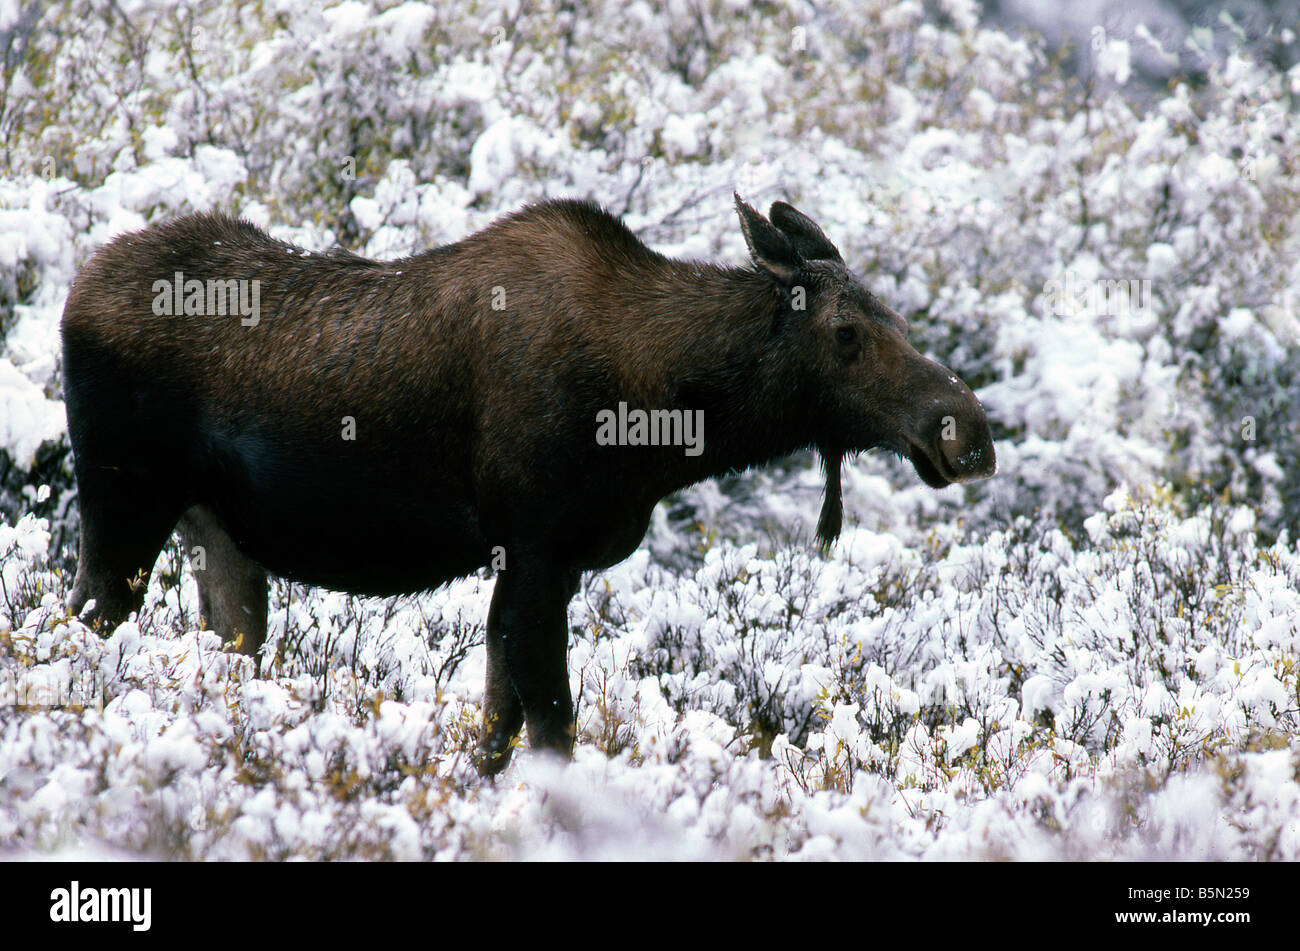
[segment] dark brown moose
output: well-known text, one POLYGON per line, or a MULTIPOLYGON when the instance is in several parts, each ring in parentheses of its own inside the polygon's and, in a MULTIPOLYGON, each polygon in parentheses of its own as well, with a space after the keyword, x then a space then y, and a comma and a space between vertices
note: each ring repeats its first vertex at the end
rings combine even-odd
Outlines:
POLYGON ((249 653, 261 648, 267 625, 267 573, 357 594, 387 596, 426 590, 490 565, 499 568, 489 614, 482 772, 503 769, 525 720, 532 745, 570 755, 576 730, 567 669, 567 607, 583 572, 612 566, 636 549, 661 498, 700 480, 816 447, 827 468, 827 491, 817 536, 828 545, 841 529, 839 474, 843 454, 882 447, 908 457, 926 484, 941 487, 994 474, 995 456, 986 415, 967 385, 908 345, 904 320, 866 290, 816 223, 781 201, 765 217, 735 198, 754 268, 673 260, 649 249, 617 219, 590 202, 557 199, 525 207, 462 241, 385 263, 342 252, 310 253, 271 238, 252 224, 215 214, 195 214, 113 240, 90 259, 70 292, 62 322, 66 400, 81 509, 81 553, 69 607, 108 632, 141 606, 151 566, 174 528, 194 557, 204 623, 249 653))

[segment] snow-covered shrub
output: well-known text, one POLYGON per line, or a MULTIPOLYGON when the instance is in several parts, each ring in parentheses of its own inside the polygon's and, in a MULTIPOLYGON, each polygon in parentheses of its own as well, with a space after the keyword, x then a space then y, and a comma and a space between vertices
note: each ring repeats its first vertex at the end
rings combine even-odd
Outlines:
MULTIPOLYGON (((589 582, 571 609, 571 669, 580 730, 576 764, 557 774, 524 751, 505 785, 474 781, 483 645, 465 646, 451 624, 477 631, 485 601, 477 577, 422 599, 367 603, 317 591, 287 597, 263 675, 195 625, 193 584, 152 595, 140 618, 101 640, 45 596, 0 634, 0 767, 12 780, 0 802, 0 836, 13 847, 51 849, 93 839, 162 856, 247 858, 422 857, 1107 857, 1296 858, 1300 781, 1300 552, 1285 544, 1258 545, 1250 509, 1214 507, 1187 514, 1168 489, 1148 494, 1116 491, 1086 523, 1087 543, 1076 546, 1053 524, 1023 521, 970 545, 938 535, 914 549, 890 535, 854 531, 832 557, 718 544, 692 574, 663 571, 646 550, 589 582)), ((33 524, 7 529, 6 579, 38 561, 45 531, 33 524)))
POLYGON ((1035 748, 1054 750, 1067 769, 1109 758, 1169 770, 1185 769, 1204 749, 1247 742, 1253 736, 1287 737, 1300 727, 1300 696, 1295 665, 1300 645, 1300 555, 1285 544, 1258 548, 1251 509, 1218 507, 1182 516, 1167 487, 1146 495, 1118 491, 1085 523, 1090 538, 1076 546, 1056 527, 1023 519, 977 543, 905 549, 892 537, 856 531, 831 562, 783 552, 760 560, 752 548, 711 551, 700 571, 641 603, 644 617, 626 624, 635 637, 630 670, 657 679, 661 693, 680 710, 701 706, 734 725, 743 750, 783 733, 783 743, 820 751, 828 768, 845 755, 853 768, 932 786, 959 764, 990 789, 1010 782, 1009 769, 1026 767, 1035 748))
MULTIPOLYGON (((1162 477, 1191 498, 1224 490, 1258 506, 1261 532, 1299 527, 1295 420, 1287 410, 1300 348, 1297 307, 1296 77, 1240 52, 1190 54, 1204 81, 1195 88, 1175 79, 1162 97, 1124 97, 1115 63, 1082 84, 1055 70, 1035 43, 978 26, 962 4, 929 21, 921 4, 880 0, 756 8, 714 1, 654 8, 593 1, 575 8, 483 2, 452 9, 424 3, 135 4, 125 19, 94 0, 69 0, 40 15, 7 68, 2 123, 11 131, 0 210, 14 267, 0 296, 7 357, 49 397, 57 398, 57 314, 74 266, 113 233, 196 208, 225 207, 316 247, 339 241, 375 254, 403 253, 456 237, 530 198, 566 192, 598 197, 668 252, 739 257, 743 250, 726 192, 795 199, 819 219, 871 285, 910 319, 917 344, 970 380, 991 410, 1004 462, 1001 479, 926 502, 886 502, 888 513, 916 506, 986 529, 1038 510, 1054 512, 1072 532, 1114 486, 1162 477)), ((57 438, 57 416, 32 392, 8 400, 33 420, 5 437, 20 470, 31 465, 25 442, 57 438)), ((777 521, 745 487, 748 477, 728 485, 749 525, 777 521)), ((867 523, 890 517, 869 499, 849 499, 867 523)), ((890 473, 892 462, 857 461, 866 474, 890 473)), ((798 473, 772 486, 779 493, 798 490, 798 473)))

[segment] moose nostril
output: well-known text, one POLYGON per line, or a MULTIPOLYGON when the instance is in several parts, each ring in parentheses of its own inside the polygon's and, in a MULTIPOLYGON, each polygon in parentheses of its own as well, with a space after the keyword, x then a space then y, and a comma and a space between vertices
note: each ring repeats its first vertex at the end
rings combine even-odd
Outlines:
POLYGON ((973 438, 941 438, 939 442, 940 453, 951 474, 960 477, 990 475, 995 471, 996 465, 991 439, 977 433, 973 438))
POLYGON ((949 414, 941 418, 936 449, 949 478, 955 477, 960 481, 992 475, 996 468, 992 439, 986 421, 967 419, 956 414, 949 414))
POLYGON ((981 447, 976 447, 950 460, 955 470, 959 472, 973 471, 979 469, 983 466, 985 454, 981 447))

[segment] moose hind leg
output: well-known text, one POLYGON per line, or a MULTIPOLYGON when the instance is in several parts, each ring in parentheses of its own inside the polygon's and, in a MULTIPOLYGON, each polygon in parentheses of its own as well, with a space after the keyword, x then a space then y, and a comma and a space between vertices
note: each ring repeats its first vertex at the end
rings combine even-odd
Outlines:
POLYGON ((240 652, 256 657, 266 637, 268 606, 268 581, 265 569, 240 551, 211 510, 203 506, 194 506, 185 512, 177 527, 196 579, 199 593, 201 617, 207 628, 219 634, 225 643, 238 643, 240 652))
POLYGON ((80 543, 77 572, 67 603, 73 613, 81 616, 86 605, 93 600, 95 607, 82 618, 106 636, 142 606, 151 570, 176 521, 180 508, 164 488, 134 474, 107 467, 92 470, 83 465, 78 471, 79 499, 81 516, 80 543))

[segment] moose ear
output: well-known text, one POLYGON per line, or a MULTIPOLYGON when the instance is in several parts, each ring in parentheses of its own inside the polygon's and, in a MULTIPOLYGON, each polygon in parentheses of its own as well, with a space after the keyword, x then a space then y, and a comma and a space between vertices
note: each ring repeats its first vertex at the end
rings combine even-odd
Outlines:
POLYGON ((783 286, 788 287, 792 286, 804 262, 794 246, 784 233, 742 200, 735 194, 735 201, 745 239, 755 265, 783 286))
POLYGON ((827 260, 843 263, 843 259, 835 246, 825 235, 819 226, 809 218, 787 203, 778 201, 773 204, 770 209, 771 222, 784 234, 801 257, 811 260, 827 260))

